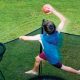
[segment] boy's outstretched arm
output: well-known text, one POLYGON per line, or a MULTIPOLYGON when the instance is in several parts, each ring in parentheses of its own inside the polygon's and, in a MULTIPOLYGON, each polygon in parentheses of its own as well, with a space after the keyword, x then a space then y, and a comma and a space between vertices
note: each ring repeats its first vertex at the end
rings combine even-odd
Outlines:
POLYGON ((38 34, 39 35, 29 36, 20 36, 19 39, 22 40, 26 40, 24 41, 28 40, 32 41, 33 40, 40 40, 40 35, 38 34))
POLYGON ((63 28, 66 22, 67 21, 65 17, 53 7, 49 4, 45 4, 49 7, 48 8, 49 13, 46 14, 48 14, 52 13, 56 15, 60 20, 61 21, 58 26, 57 30, 60 32, 63 28))

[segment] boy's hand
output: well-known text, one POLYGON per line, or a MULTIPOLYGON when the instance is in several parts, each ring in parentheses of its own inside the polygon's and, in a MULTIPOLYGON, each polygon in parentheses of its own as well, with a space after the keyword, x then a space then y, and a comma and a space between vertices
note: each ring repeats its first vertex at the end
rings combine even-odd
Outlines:
POLYGON ((20 36, 19 39, 22 40, 23 40, 23 36, 20 36))

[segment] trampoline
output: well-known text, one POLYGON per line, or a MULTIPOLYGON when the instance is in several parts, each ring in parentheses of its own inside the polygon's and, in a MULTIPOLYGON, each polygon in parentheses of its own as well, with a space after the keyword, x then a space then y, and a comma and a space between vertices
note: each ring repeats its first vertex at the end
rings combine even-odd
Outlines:
POLYGON ((57 76, 53 76, 49 75, 51 76, 47 75, 44 75, 40 76, 34 77, 28 80, 65 80, 65 79, 57 76))

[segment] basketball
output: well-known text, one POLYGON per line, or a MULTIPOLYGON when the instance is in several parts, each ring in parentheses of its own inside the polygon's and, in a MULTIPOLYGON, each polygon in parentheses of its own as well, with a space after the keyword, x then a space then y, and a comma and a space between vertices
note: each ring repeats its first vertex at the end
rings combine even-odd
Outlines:
POLYGON ((50 8, 48 4, 44 4, 46 5, 43 5, 42 10, 44 13, 49 13, 50 12, 49 8, 50 8))

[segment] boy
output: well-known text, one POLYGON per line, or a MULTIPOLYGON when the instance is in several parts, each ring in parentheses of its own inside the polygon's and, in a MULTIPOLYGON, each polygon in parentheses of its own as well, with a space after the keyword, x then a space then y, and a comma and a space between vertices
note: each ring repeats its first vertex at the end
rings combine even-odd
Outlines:
POLYGON ((24 73, 37 75, 38 73, 39 65, 41 61, 46 60, 52 65, 55 66, 55 67, 69 72, 77 74, 80 74, 80 70, 77 70, 70 67, 66 66, 63 64, 61 62, 59 58, 59 54, 58 47, 57 48, 59 41, 59 37, 60 33, 63 28, 65 23, 66 23, 66 18, 60 13, 54 9, 51 5, 47 4, 45 5, 49 5, 48 6, 47 10, 48 8, 48 13, 46 14, 51 14, 52 13, 56 15, 60 20, 61 21, 60 24, 59 23, 57 30, 56 27, 53 22, 52 22, 48 20, 43 20, 42 25, 44 32, 43 34, 39 34, 34 36, 20 36, 19 38, 22 40, 33 40, 31 41, 37 40, 41 43, 43 48, 43 52, 36 57, 35 59, 35 63, 33 69, 26 72, 24 73))

